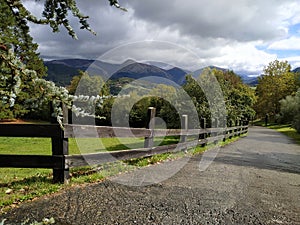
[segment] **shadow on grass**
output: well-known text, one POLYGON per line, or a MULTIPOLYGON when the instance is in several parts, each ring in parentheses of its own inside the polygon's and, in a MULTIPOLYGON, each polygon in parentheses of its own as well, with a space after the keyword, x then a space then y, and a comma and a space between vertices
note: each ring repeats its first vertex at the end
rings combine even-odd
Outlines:
MULTIPOLYGON (((112 151, 125 150, 143 148, 144 146, 145 145, 141 142, 139 143, 131 143, 127 145, 123 144, 118 144, 107 146, 105 146, 105 150, 108 151, 112 151)), ((177 136, 169 136, 171 137, 166 137, 162 140, 154 140, 154 145, 157 146, 167 145, 176 144, 179 142, 179 137, 177 136)), ((103 149, 99 149, 99 151, 103 151, 103 149)))
POLYGON ((0 187, 6 187, 22 185, 22 186, 26 185, 29 186, 38 183, 44 183, 53 184, 53 178, 49 176, 34 176, 26 178, 25 178, 18 180, 6 183, 0 183, 0 187))
POLYGON ((300 167, 298 162, 300 161, 300 156, 292 154, 284 153, 273 153, 273 152, 261 154, 259 153, 247 151, 242 151, 242 154, 238 153, 222 153, 222 156, 217 157, 213 160, 216 162, 246 167, 252 167, 260 169, 265 169, 291 173, 300 174, 300 167))
POLYGON ((277 125, 269 126, 268 128, 274 129, 275 130, 293 139, 296 143, 300 145, 300 133, 299 133, 293 128, 292 127, 290 124, 284 125, 277 125))

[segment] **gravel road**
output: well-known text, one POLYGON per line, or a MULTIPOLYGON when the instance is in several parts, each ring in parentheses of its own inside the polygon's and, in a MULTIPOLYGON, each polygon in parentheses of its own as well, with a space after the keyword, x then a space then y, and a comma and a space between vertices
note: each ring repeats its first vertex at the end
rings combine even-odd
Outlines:
POLYGON ((254 127, 249 130, 248 136, 221 149, 211 165, 204 171, 199 171, 199 164, 203 155, 194 156, 188 160, 183 158, 177 162, 168 162, 130 172, 96 184, 73 188, 52 196, 45 197, 29 203, 22 204, 19 208, 12 210, 4 217, 8 219, 5 224, 19 224, 27 218, 40 221, 45 217, 54 217, 58 224, 188 224, 285 224, 300 225, 300 147, 293 143, 290 139, 275 131, 263 128, 254 127), (175 171, 178 165, 185 165, 176 173, 164 181, 164 170, 175 171), (161 182, 152 184, 159 174, 161 182), (149 179, 149 174, 153 175, 153 180, 149 179))

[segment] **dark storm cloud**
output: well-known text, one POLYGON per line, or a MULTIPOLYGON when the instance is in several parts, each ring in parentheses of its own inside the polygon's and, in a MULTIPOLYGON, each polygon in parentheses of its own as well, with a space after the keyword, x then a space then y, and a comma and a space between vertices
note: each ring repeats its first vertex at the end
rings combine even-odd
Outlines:
MULTIPOLYGON (((81 10, 85 15, 89 15, 89 21, 91 28, 98 34, 95 36, 88 31, 79 29, 79 24, 77 18, 70 17, 71 24, 75 31, 78 37, 78 41, 71 38, 62 26, 59 33, 52 33, 52 30, 47 26, 31 25, 31 33, 34 37, 34 41, 38 43, 40 47, 39 50, 43 56, 49 57, 50 56, 58 56, 62 58, 76 57, 93 58, 97 57, 106 51, 112 48, 120 43, 120 40, 127 39, 129 35, 130 29, 128 29, 129 23, 130 23, 128 15, 121 11, 111 7, 103 1, 89 1, 89 3, 85 5, 86 2, 78 4, 81 10), (125 14, 124 18, 121 14, 125 14)), ((43 3, 31 1, 26 3, 31 10, 36 15, 40 14, 43 8, 43 3)))
POLYGON ((220 0, 202 0, 198 1, 192 0, 166 0, 162 1, 158 0, 144 1, 136 0, 132 0, 127 2, 134 10, 134 15, 138 18, 157 24, 163 27, 167 26, 179 30, 182 34, 186 34, 204 37, 222 38, 240 41, 269 40, 284 35, 285 32, 280 25, 281 21, 279 15, 282 11, 281 5, 285 1, 275 0, 265 0, 261 1, 245 0, 232 0, 228 1, 220 0))

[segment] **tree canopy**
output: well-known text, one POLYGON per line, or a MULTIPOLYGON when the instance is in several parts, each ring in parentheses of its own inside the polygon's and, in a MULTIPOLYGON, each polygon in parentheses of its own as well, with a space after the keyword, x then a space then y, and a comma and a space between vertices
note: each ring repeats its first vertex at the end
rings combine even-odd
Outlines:
MULTIPOLYGON (((2 0, 4 4, 8 6, 16 19, 20 24, 22 29, 26 30, 27 28, 26 22, 31 22, 37 24, 44 24, 48 25, 52 28, 53 32, 58 32, 60 27, 61 26, 65 27, 71 36, 76 39, 77 37, 72 26, 70 25, 69 16, 71 12, 72 16, 78 19, 80 24, 80 28, 87 30, 94 34, 95 33, 90 26, 88 22, 89 17, 81 13, 81 12, 77 6, 76 0, 45 0, 44 7, 42 14, 42 18, 38 18, 37 16, 32 14, 24 5, 21 0, 2 0)), ((120 6, 118 0, 108 0, 109 4, 118 8, 126 11, 126 9, 120 6)))
POLYGON ((297 90, 298 86, 298 74, 292 72, 290 64, 286 61, 275 60, 275 61, 269 63, 269 65, 264 69, 263 74, 259 79, 259 82, 257 86, 256 93, 258 97, 258 100, 255 108, 258 114, 263 117, 267 114, 272 117, 275 118, 276 115, 280 113, 280 100, 284 99, 286 96, 295 94, 297 90))
MULTIPOLYGON (((88 23, 88 16, 83 15, 78 8, 75 0, 46 0, 44 4, 44 9, 42 13, 42 18, 37 17, 27 10, 21 0, 0 0, 0 62, 1 66, 0 71, 0 119, 7 118, 14 118, 19 117, 52 101, 55 109, 55 113, 60 123, 61 109, 60 104, 63 102, 78 113, 85 113, 74 106, 71 106, 70 101, 75 98, 64 88, 55 86, 53 82, 48 82, 42 78, 47 73, 42 60, 36 52, 38 46, 33 40, 29 33, 28 21, 38 24, 46 24, 50 26, 54 32, 58 32, 60 26, 65 27, 73 38, 77 38, 75 33, 68 20, 70 11, 74 17, 78 18, 81 28, 93 32, 88 23)), ((110 5, 125 10, 119 4, 117 0, 108 0, 110 5)), ((85 102, 92 99, 84 98, 85 102)), ((92 101, 99 98, 95 97, 92 101)))
POLYGON ((284 99, 280 101, 281 107, 281 118, 282 122, 286 123, 290 123, 296 129, 299 134, 300 132, 300 87, 294 96, 288 96, 284 99))
POLYGON ((11 9, 5 0, 0 0, 0 31, 1 57, 1 77, 0 88, 3 95, 5 91, 7 92, 10 88, 15 87, 16 82, 20 82, 20 88, 22 91, 18 92, 18 98, 14 99, 14 107, 11 107, 12 103, 12 94, 10 94, 11 103, 7 104, 4 100, 0 104, 1 118, 19 117, 29 112, 29 110, 23 107, 28 98, 34 96, 38 98, 41 92, 38 88, 31 88, 35 86, 30 76, 25 73, 21 73, 11 76, 14 69, 13 66, 13 62, 8 62, 12 60, 12 54, 6 54, 10 49, 17 58, 24 64, 26 64, 27 69, 35 71, 39 78, 46 76, 46 69, 41 58, 40 58, 38 53, 36 53, 38 45, 34 43, 32 38, 29 33, 29 28, 26 21, 18 19, 16 12, 11 10, 11 9))

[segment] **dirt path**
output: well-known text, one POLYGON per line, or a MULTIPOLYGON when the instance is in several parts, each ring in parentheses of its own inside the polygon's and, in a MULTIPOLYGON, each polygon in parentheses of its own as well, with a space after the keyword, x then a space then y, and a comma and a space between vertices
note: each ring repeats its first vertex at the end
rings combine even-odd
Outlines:
POLYGON ((160 180, 165 176, 158 171, 175 170, 174 165, 182 165, 171 162, 145 168, 132 173, 124 174, 111 180, 83 187, 74 188, 63 193, 22 205, 19 209, 12 210, 5 216, 8 220, 6 224, 18 224, 28 218, 39 221, 45 217, 54 217, 58 224, 215 224, 290 224, 295 225, 300 224, 300 147, 296 145, 289 139, 273 130, 255 127, 250 129, 249 135, 242 139, 221 149, 219 153, 207 170, 199 172, 199 163, 202 156, 198 155, 187 161, 182 160, 184 167, 169 179, 163 181, 156 184, 145 185, 152 180, 146 174, 152 173, 154 178, 161 174, 160 180), (132 185, 119 184, 128 182, 132 185))

